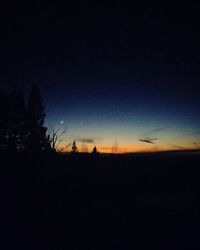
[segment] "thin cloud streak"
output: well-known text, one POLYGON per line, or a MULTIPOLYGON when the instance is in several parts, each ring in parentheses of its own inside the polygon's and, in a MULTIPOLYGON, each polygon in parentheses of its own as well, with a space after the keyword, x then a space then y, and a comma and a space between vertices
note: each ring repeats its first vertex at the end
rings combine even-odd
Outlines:
POLYGON ((159 139, 157 138, 145 138, 143 139, 138 139, 138 141, 147 143, 151 144, 155 144, 155 142, 154 141, 159 139))
POLYGON ((95 142, 101 140, 100 138, 76 138, 76 141, 79 142, 91 144, 97 143, 95 142))

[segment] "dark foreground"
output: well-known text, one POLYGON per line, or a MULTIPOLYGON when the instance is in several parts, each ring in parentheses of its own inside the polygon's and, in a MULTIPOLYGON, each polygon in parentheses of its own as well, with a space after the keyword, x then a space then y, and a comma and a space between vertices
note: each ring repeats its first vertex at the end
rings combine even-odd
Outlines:
POLYGON ((2 193, 1 208, 3 235, 1 243, 1 249, 111 249, 200 249, 200 159, 199 155, 168 155, 142 156, 101 156, 97 157, 85 156, 34 156, 1 156, 1 189, 2 193))

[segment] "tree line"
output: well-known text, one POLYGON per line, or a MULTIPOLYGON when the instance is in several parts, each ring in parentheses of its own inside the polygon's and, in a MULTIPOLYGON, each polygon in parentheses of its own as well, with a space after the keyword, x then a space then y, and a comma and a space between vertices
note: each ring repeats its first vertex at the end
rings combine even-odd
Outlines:
POLYGON ((42 98, 38 86, 34 85, 31 90, 30 94, 26 102, 23 92, 19 89, 15 87, 11 93, 7 94, 0 92, 0 152, 28 152, 51 151, 51 141, 50 137, 47 133, 47 128, 44 123, 46 114, 44 108, 42 98))
MULTIPOLYGON (((62 140, 61 138, 64 133, 66 129, 59 129, 50 126, 49 130, 45 125, 45 119, 46 115, 40 90, 38 85, 32 86, 30 94, 26 101, 22 90, 15 87, 11 93, 7 94, 0 92, 0 153, 5 152, 13 153, 14 152, 28 152, 32 153, 45 152, 49 152, 56 151, 59 145, 62 140)), ((71 152, 76 154, 78 150, 75 139, 71 144, 71 152)), ((97 150, 96 145, 91 152, 94 154, 98 154, 97 150)))

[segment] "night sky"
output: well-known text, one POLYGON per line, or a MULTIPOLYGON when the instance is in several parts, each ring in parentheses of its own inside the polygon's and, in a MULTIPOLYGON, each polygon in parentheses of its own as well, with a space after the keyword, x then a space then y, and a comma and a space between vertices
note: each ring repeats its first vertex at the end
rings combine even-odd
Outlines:
POLYGON ((200 52, 199 17, 200 9, 196 1, 183 1, 179 3, 167 1, 142 1, 109 0, 105 1, 66 1, 65 6, 57 1, 52 2, 30 1, 8 1, 0 7, 0 75, 1 89, 8 90, 14 85, 21 87, 26 95, 33 84, 38 84, 41 89, 47 114, 46 125, 67 126, 67 133, 61 145, 63 147, 75 139, 80 150, 90 150, 95 144, 100 152, 126 152, 195 149, 200 148, 200 52))

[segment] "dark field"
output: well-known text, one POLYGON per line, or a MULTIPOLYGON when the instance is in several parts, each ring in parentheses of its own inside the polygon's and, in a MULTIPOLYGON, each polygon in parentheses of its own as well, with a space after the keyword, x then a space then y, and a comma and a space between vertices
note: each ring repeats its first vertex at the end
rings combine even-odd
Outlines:
POLYGON ((200 249, 200 172, 199 168, 200 158, 199 154, 169 154, 163 154, 128 156, 98 156, 94 157, 90 155, 65 156, 59 155, 27 156, 1 156, 1 190, 3 194, 1 202, 2 212, 3 239, 1 249, 200 249))

